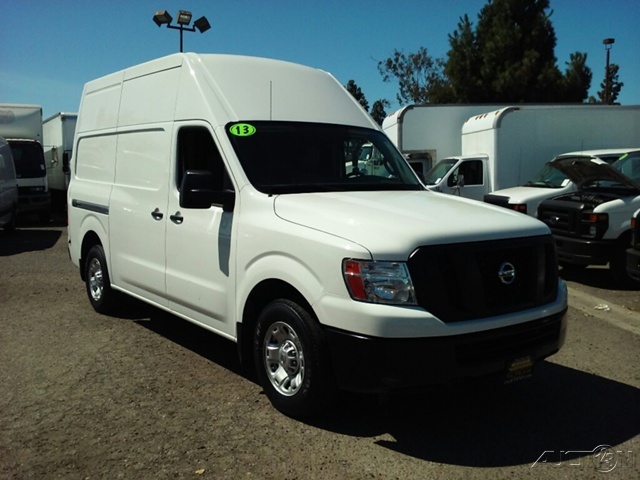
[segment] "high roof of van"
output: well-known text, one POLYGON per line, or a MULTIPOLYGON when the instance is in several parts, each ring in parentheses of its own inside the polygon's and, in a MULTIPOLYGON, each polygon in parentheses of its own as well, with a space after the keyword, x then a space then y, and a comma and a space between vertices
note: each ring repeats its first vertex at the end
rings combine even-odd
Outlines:
POLYGON ((89 82, 85 86, 81 103, 78 131, 83 131, 171 121, 202 119, 210 122, 214 127, 223 126, 230 122, 252 120, 299 121, 353 125, 379 129, 377 125, 358 103, 332 75, 321 70, 280 60, 243 56, 212 54, 180 53, 161 58, 123 70, 89 82))

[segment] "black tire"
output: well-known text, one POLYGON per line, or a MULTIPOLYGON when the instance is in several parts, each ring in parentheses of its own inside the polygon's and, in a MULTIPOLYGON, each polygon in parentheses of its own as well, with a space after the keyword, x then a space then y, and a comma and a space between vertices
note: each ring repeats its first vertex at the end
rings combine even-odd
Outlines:
POLYGON ((254 357, 258 379, 267 396, 275 408, 286 415, 295 418, 308 417, 328 408, 336 397, 336 389, 323 331, 314 317, 306 310, 295 302, 284 299, 278 299, 267 305, 261 313, 256 324, 254 340, 254 357))
POLYGON ((636 287, 639 285, 628 275, 626 268, 626 245, 623 249, 622 245, 615 253, 609 264, 609 268, 611 276, 616 286, 621 288, 636 287))
POLYGON ((18 210, 14 209, 11 214, 10 220, 3 227, 6 232, 11 232, 15 231, 16 227, 17 215, 17 211, 18 210))
POLYGON ((117 292, 113 291, 110 285, 110 278, 103 248, 101 245, 94 245, 88 252, 85 263, 85 282, 87 294, 90 302, 95 311, 102 314, 109 314, 116 311, 118 300, 117 292))

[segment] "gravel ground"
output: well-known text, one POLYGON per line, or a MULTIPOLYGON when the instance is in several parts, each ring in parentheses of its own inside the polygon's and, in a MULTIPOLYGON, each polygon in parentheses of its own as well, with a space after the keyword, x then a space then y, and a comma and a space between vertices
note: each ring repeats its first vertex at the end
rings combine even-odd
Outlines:
MULTIPOLYGON (((527 381, 502 391, 479 388, 433 390, 385 398, 345 395, 336 409, 312 421, 298 422, 275 411, 252 376, 239 366, 234 344, 160 311, 133 302, 120 317, 101 317, 91 309, 79 276, 66 253, 66 230, 60 222, 44 226, 24 226, 10 236, 0 232, 0 478, 74 479, 113 478, 310 479, 547 478, 603 478, 590 451, 604 443, 618 451, 618 465, 608 478, 640 478, 639 368, 640 335, 614 326, 587 312, 570 309, 570 334, 564 349, 527 381), (546 450, 556 459, 560 451, 582 450, 565 461, 532 465, 546 450)), ((621 295, 630 306, 630 321, 640 324, 632 306, 637 304, 637 291, 624 291, 621 295)), ((591 286, 593 298, 604 295, 599 286, 591 286)))

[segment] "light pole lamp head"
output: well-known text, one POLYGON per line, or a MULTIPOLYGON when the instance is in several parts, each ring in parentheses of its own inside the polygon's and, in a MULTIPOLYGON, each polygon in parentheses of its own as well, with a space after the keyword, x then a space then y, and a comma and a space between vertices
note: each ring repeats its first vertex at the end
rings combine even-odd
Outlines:
POLYGON ((176 22, 180 25, 187 25, 191 22, 192 14, 191 12, 183 10, 179 10, 178 16, 176 22))
POLYGON ((211 28, 211 26, 209 22, 206 17, 203 16, 198 19, 194 21, 194 27, 198 29, 201 33, 203 33, 211 28))
POLYGON ((161 10, 156 12, 153 17, 153 21, 160 27, 164 24, 170 24, 172 20, 172 18, 170 14, 165 10, 161 10))
POLYGON ((615 39, 613 38, 606 38, 603 40, 603 44, 604 44, 606 49, 610 49, 612 45, 613 44, 615 43, 615 39))

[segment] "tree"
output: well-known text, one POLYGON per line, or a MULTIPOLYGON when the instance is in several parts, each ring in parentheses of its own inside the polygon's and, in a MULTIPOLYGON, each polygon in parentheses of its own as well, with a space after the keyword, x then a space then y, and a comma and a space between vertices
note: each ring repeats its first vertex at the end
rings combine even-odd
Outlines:
POLYGON ((390 108, 390 103, 387 99, 382 99, 374 102, 371 111, 371 115, 374 120, 381 126, 383 121, 387 115, 385 108, 390 108))
POLYGON ((549 0, 491 0, 479 12, 477 27, 474 31, 468 17, 463 17, 459 23, 458 28, 449 38, 451 47, 445 69, 453 91, 459 102, 484 102, 488 103, 509 102, 540 102, 567 101, 562 75, 557 67, 554 52, 556 41, 555 32, 546 11, 549 7, 549 0))
POLYGON ((571 62, 564 62, 568 67, 564 76, 564 81, 565 101, 572 102, 576 102, 580 103, 586 100, 588 96, 588 91, 591 84, 592 77, 592 73, 590 68, 586 66, 587 53, 576 52, 570 55, 571 62))
POLYGON ((554 52, 556 44, 556 36, 550 19, 549 0, 489 0, 478 15, 478 20, 475 28, 467 15, 461 17, 456 29, 449 37, 450 48, 446 61, 429 57, 424 47, 416 54, 405 55, 396 50, 393 57, 377 64, 385 82, 397 78, 399 86, 398 100, 401 104, 414 103, 490 103, 557 102, 581 102, 586 98, 592 75, 591 71, 586 65, 586 54, 578 52, 572 54, 565 75, 560 72, 554 52))
POLYGON ((354 80, 349 80, 346 86, 347 91, 355 98, 364 109, 365 111, 369 112, 369 105, 363 92, 362 92, 360 87, 356 84, 354 80))
POLYGON ((433 85, 443 83, 443 61, 439 59, 433 59, 428 53, 426 47, 421 47, 418 52, 406 55, 401 51, 395 50, 392 57, 378 62, 378 69, 382 76, 384 82, 390 82, 394 80, 398 82, 399 91, 397 95, 397 101, 401 104, 414 103, 418 104, 430 102, 429 90, 433 85))
POLYGON ((610 63, 608 73, 608 83, 607 81, 607 76, 600 85, 601 90, 597 92, 598 97, 601 103, 606 103, 611 104, 615 103, 624 83, 620 82, 618 75, 619 65, 610 63), (608 87, 608 95, 606 95, 607 89, 608 87))

